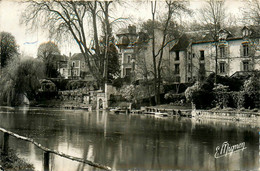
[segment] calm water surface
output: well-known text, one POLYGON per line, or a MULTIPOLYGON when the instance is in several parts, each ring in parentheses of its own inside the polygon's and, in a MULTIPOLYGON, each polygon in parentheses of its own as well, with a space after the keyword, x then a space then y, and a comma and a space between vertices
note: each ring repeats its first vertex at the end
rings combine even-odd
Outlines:
MULTIPOLYGON (((8 108, 0 107, 0 127, 4 128, 24 136, 31 137, 36 141, 49 148, 63 152, 67 154, 107 165, 117 170, 133 169, 150 170, 169 169, 188 170, 255 170, 259 168, 259 130, 257 126, 251 126, 247 124, 224 121, 212 120, 199 120, 187 118, 172 117, 164 118, 158 118, 148 115, 125 115, 121 114, 117 115, 103 111, 88 112, 81 110, 67 110, 39 108, 8 108), (218 159, 214 158, 215 150, 217 146, 221 146, 227 140, 231 146, 245 141, 246 149, 218 159)), ((15 149, 19 156, 31 163, 35 166, 36 170, 43 170, 43 152, 30 143, 24 142, 10 137, 11 148, 15 149)), ((95 169, 83 164, 53 155, 51 155, 51 169, 55 171, 92 170, 95 169)))

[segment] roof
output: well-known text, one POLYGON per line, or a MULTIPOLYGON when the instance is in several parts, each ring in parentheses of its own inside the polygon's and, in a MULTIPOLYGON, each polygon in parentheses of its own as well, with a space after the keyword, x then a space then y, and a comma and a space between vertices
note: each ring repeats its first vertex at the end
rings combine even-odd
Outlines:
POLYGON ((54 55, 56 61, 68 61, 68 57, 65 55, 56 55, 58 54, 54 55))
POLYGON ((189 47, 190 41, 187 35, 185 34, 183 34, 179 39, 177 43, 174 45, 170 51, 182 51, 186 49, 187 49, 188 45, 189 47))
POLYGON ((84 57, 82 53, 76 53, 72 55, 71 59, 74 60, 84 60, 84 57))

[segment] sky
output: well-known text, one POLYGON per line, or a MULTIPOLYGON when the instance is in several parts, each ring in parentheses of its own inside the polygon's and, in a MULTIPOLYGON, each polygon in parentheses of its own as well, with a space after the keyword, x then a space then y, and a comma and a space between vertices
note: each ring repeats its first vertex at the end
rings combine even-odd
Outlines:
MULTIPOLYGON (((22 13, 25 9, 26 5, 22 3, 17 0, 0 0, 0 31, 5 31, 10 33, 14 36, 19 47, 19 51, 22 55, 27 56, 36 57, 38 48, 40 44, 49 41, 48 32, 47 30, 38 29, 34 32, 29 31, 27 27, 20 24, 20 18, 22 13)), ((113 13, 119 16, 130 16, 135 19, 129 21, 134 23, 143 20, 151 19, 150 5, 147 1, 143 1, 143 3, 131 3, 131 1, 127 1, 123 6, 115 6, 113 13)), ((65 41, 61 42, 56 42, 60 49, 62 54, 69 56, 69 53, 73 54, 80 52, 76 44, 70 41, 65 41)), ((226 0, 225 4, 227 11, 235 15, 241 15, 240 8, 244 5, 242 0, 226 0)), ((190 8, 195 11, 203 7, 205 3, 205 0, 190 0, 189 5, 190 8)), ((189 20, 196 20, 194 16, 190 16, 189 20)), ((187 19, 186 15, 183 20, 187 19)))

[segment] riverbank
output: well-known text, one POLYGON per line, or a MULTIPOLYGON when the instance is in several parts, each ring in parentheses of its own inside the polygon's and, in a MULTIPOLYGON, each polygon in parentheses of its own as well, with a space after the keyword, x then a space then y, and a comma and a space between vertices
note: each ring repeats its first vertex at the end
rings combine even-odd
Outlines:
POLYGON ((1 149, 0 152, 0 171, 4 170, 4 171, 8 170, 17 171, 22 171, 20 170, 27 171, 31 171, 35 170, 34 166, 33 165, 28 163, 22 159, 20 159, 14 151, 14 150, 10 149, 8 153, 9 153, 8 156, 3 155, 1 149))
POLYGON ((141 109, 142 113, 153 113, 157 112, 162 113, 167 113, 170 115, 177 115, 187 117, 194 117, 204 119, 202 118, 213 119, 228 120, 232 121, 253 122, 260 122, 260 110, 258 109, 232 109, 234 108, 218 109, 218 108, 206 110, 198 109, 192 110, 191 107, 186 105, 182 106, 164 105, 159 105, 161 106, 146 107, 142 107, 141 109))
POLYGON ((226 109, 221 109, 215 110, 217 109, 212 109, 210 110, 193 110, 192 113, 193 111, 192 115, 194 115, 194 117, 204 118, 215 119, 230 120, 235 121, 254 122, 260 122, 260 113, 257 109, 249 110, 244 110, 226 109))

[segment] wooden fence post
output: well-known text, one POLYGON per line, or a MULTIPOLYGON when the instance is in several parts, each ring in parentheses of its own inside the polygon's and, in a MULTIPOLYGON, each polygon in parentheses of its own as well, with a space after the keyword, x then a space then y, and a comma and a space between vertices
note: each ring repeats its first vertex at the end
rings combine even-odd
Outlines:
POLYGON ((8 148, 9 140, 9 134, 5 132, 4 135, 3 144, 2 148, 3 154, 7 156, 8 154, 8 150, 9 146, 8 148))
POLYGON ((49 164, 50 152, 49 151, 45 151, 44 154, 44 171, 49 171, 49 164))

